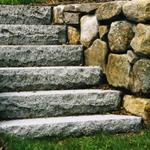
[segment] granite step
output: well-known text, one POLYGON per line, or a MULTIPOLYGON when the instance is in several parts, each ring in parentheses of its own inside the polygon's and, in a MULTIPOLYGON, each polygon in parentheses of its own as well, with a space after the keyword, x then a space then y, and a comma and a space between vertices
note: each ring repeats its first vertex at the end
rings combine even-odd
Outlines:
POLYGON ((100 68, 98 67, 91 67, 93 66, 87 67, 78 67, 72 66, 70 67, 24 67, 0 68, 0 91, 7 91, 5 92, 12 91, 34 91, 39 90, 37 91, 44 90, 55 90, 74 89, 80 89, 98 85, 103 79, 103 74, 100 68))
POLYGON ((0 24, 0 45, 58 45, 65 44, 66 42, 66 26, 64 25, 23 25, 12 25, 0 24))
POLYGON ((33 24, 38 25, 36 24, 45 25, 43 24, 49 25, 51 23, 52 19, 52 8, 49 6, 40 6, 22 5, 0 5, 0 24, 33 24))
POLYGON ((8 121, 4 121, 0 122, 0 134, 8 134, 16 136, 34 138, 51 137, 55 138, 55 137, 60 138, 69 137, 67 136, 76 137, 86 135, 91 135, 98 134, 102 132, 116 133, 131 132, 136 132, 140 130, 142 123, 141 124, 142 119, 139 117, 132 116, 114 115, 91 115, 89 116, 79 116, 61 117, 34 119, 14 120, 8 121))
POLYGON ((4 45, 6 46, 0 46, 0 67, 23 67, 42 66, 79 66, 83 64, 83 47, 80 45, 24 45, 18 46, 20 45, 14 46, 10 46, 4 45))
POLYGON ((48 117, 61 116, 65 116, 85 114, 93 114, 100 113, 102 114, 110 112, 119 110, 119 108, 121 101, 121 92, 113 90, 94 90, 88 89, 86 90, 76 90, 48 91, 26 92, 16 92, 0 93, 0 119, 14 119, 33 118, 48 117))

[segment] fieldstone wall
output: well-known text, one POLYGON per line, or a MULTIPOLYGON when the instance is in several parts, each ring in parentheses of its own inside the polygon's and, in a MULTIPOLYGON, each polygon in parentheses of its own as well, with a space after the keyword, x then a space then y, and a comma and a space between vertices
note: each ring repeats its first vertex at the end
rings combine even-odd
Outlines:
POLYGON ((150 121, 150 0, 123 0, 121 1, 117 1, 100 3, 84 4, 78 4, 58 5, 53 8, 53 24, 62 25, 66 24, 68 35, 67 39, 68 39, 67 44, 82 44, 84 47, 84 61, 86 66, 100 66, 107 80, 106 83, 112 88, 116 88, 122 90, 124 93, 123 104, 125 111, 135 115, 142 116, 145 121, 150 121))

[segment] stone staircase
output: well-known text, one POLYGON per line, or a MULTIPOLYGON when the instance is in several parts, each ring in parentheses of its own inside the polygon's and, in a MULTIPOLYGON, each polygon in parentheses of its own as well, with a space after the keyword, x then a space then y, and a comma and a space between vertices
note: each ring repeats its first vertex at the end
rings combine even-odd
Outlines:
POLYGON ((142 124, 140 117, 119 115, 109 115, 111 112, 118 111, 121 104, 122 98, 121 92, 113 90, 107 90, 93 89, 103 81, 103 74, 100 68, 96 66, 84 67, 83 47, 80 45, 65 45, 67 40, 67 33, 65 25, 48 25, 52 22, 51 7, 26 6, 0 6, 0 92, 0 133, 33 138, 40 137, 60 137, 88 135, 96 134, 104 131, 112 133, 125 132, 134 132, 139 130, 142 124))

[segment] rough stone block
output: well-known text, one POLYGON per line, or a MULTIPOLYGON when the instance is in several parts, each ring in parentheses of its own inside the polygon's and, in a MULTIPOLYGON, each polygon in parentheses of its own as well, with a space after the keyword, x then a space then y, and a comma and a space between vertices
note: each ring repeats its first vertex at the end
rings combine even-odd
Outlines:
POLYGON ((112 115, 95 115, 93 116, 82 116, 60 117, 50 118, 32 119, 18 120, 6 121, 0 122, 0 133, 5 134, 9 134, 17 136, 33 138, 52 137, 62 138, 70 136, 75 137, 77 137, 83 135, 90 135, 97 134, 103 132, 115 133, 124 132, 134 132, 138 131, 141 127, 141 118, 139 117, 130 116, 112 115))
POLYGON ((61 91, 59 90, 57 91, 48 91, 26 92, 18 92, 0 93, 0 118, 3 119, 33 118, 40 117, 66 116, 74 115, 87 114, 104 113, 113 111, 118 110, 121 102, 121 94, 119 91, 109 90, 101 91, 103 90, 65 90, 61 91))
POLYGON ((135 33, 135 37, 132 39, 131 44, 132 48, 133 48, 135 53, 140 54, 144 54, 150 56, 150 25, 139 24, 136 26, 135 33))
POLYGON ((150 1, 148 0, 134 0, 127 2, 123 7, 123 11, 127 18, 133 21, 138 22, 145 22, 150 21, 150 1))
POLYGON ((0 5, 0 24, 25 24, 46 25, 50 25, 51 23, 52 14, 51 13, 51 7, 49 6, 33 6, 27 5, 29 6, 21 5, 0 5))
POLYGON ((113 85, 115 87, 121 87, 129 89, 130 87, 129 88, 130 82, 130 76, 131 66, 128 60, 128 56, 125 54, 120 55, 114 54, 110 54, 108 60, 107 68, 106 69, 106 73, 107 79, 110 85, 113 85))
POLYGON ((0 45, 57 45, 66 43, 66 26, 62 26, 46 25, 0 25, 0 45))
POLYGON ((126 111, 130 113, 141 117, 145 120, 149 121, 150 119, 150 99, 143 98, 131 96, 130 95, 126 95, 125 97, 124 95, 123 106, 124 107, 126 111))
POLYGON ((116 21, 111 24, 110 31, 109 30, 108 38, 109 46, 112 52, 118 53, 122 53, 127 51, 130 47, 130 43, 134 35, 134 33, 132 29, 132 24, 126 21, 116 21))
POLYGON ((0 91, 27 91, 44 90, 69 89, 86 88, 92 86, 98 85, 100 81, 104 80, 103 79, 102 76, 103 76, 102 72, 99 67, 21 67, 18 68, 16 67, 12 68, 0 68, 0 91))
POLYGON ((71 66, 75 65, 77 66, 83 64, 83 47, 78 45, 74 46, 75 45, 57 45, 53 46, 45 45, 33 45, 27 46, 29 45, 21 46, 16 46, 12 45, 14 46, 0 46, 0 67, 17 67, 22 66, 20 67, 35 66, 71 66))

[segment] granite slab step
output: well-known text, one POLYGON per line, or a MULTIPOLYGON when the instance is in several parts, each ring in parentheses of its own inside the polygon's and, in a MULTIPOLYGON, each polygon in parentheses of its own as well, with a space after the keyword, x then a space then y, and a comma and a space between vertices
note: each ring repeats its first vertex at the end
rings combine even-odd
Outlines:
POLYGON ((116 115, 93 115, 88 116, 80 116, 62 117, 48 118, 34 119, 16 120, 8 121, 4 121, 0 122, 0 134, 8 134, 16 136, 32 138, 52 137, 55 138, 55 137, 60 138, 68 137, 69 136, 76 137, 84 135, 92 135, 97 134, 103 132, 115 133, 130 132, 135 132, 139 131, 141 127, 141 123, 142 119, 139 117, 130 116, 116 115))
POLYGON ((86 89, 88 90, 65 90, 59 91, 61 90, 53 91, 48 91, 26 92, 16 92, 0 93, 0 119, 17 119, 30 118, 47 117, 62 116, 66 116, 84 114, 91 114, 102 113, 102 114, 118 110, 121 102, 121 92, 113 90, 92 90, 86 89))
POLYGON ((34 25, 41 24, 45 24, 49 25, 51 23, 52 17, 52 8, 49 6, 41 6, 19 5, 0 5, 0 24, 36 24, 34 25))
POLYGON ((80 45, 22 45, 18 46, 20 45, 13 46, 15 45, 10 46, 6 45, 4 46, 0 46, 0 67, 22 67, 41 66, 78 66, 83 64, 83 47, 80 45))
POLYGON ((100 68, 98 67, 14 67, 10 68, 5 67, 7 68, 0 68, 0 91, 22 91, 49 90, 77 89, 86 88, 97 85, 103 80, 103 74, 100 68))
POLYGON ((66 26, 62 25, 10 25, 0 24, 0 45, 58 45, 65 44, 66 42, 66 26))

